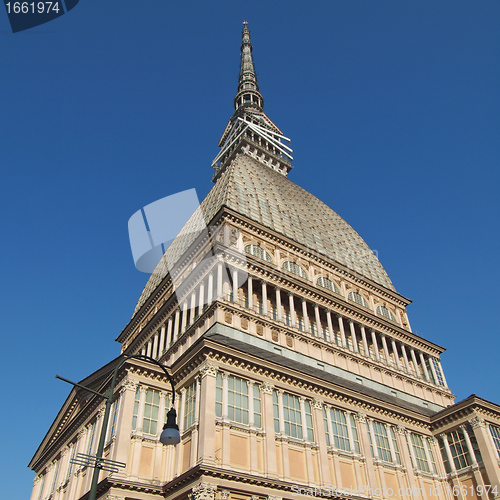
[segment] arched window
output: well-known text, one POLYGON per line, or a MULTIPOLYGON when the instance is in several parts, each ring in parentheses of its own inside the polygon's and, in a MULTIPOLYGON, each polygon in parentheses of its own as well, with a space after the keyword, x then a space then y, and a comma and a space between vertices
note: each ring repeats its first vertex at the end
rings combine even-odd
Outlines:
POLYGON ((304 269, 294 262, 290 261, 287 261, 283 263, 282 268, 284 270, 292 273, 302 278, 307 279, 308 279, 307 275, 304 269))
POLYGON ((324 277, 320 277, 317 281, 317 285, 325 288, 338 294, 340 294, 340 291, 334 282, 324 277))
POLYGON ((254 244, 250 244, 245 246, 245 252, 248 254, 265 261, 270 262, 272 263, 273 261, 269 253, 259 246, 254 244))
POLYGON ((386 318, 392 321, 396 322, 396 319, 393 313, 387 308, 383 306, 377 306, 376 312, 377 314, 386 318))
POLYGON ((349 300, 354 302, 364 307, 369 308, 369 306, 366 300, 363 296, 358 293, 354 292, 349 292, 348 297, 349 300))

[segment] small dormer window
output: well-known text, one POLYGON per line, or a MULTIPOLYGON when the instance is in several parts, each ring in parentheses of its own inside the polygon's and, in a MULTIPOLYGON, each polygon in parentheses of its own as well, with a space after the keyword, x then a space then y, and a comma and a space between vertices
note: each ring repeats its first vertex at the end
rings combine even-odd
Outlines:
POLYGON ((270 262, 272 263, 273 261, 269 253, 259 246, 254 244, 249 245, 245 246, 245 251, 246 253, 265 261, 270 262))
POLYGON ((363 307, 368 308, 369 308, 368 302, 366 300, 363 296, 358 293, 354 292, 349 292, 348 297, 349 300, 363 306, 363 307))
POLYGON ((334 282, 325 277, 319 277, 317 281, 317 285, 325 288, 338 294, 340 294, 340 292, 338 288, 334 282))
POLYGON ((387 308, 383 306, 377 306, 376 312, 378 313, 376 314, 384 317, 390 320, 395 322, 397 320, 396 319, 393 313, 387 308))
POLYGON ((283 263, 282 267, 284 270, 294 274, 302 278, 307 279, 308 279, 307 274, 304 269, 294 262, 290 261, 287 261, 283 263))

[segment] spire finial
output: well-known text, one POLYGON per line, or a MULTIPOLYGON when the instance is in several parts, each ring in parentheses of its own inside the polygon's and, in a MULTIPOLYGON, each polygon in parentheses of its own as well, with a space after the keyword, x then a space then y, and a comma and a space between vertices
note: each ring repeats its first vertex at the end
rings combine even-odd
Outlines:
POLYGON ((252 45, 250 39, 250 32, 248 26, 248 22, 244 20, 243 25, 241 51, 241 62, 238 89, 234 104, 236 110, 242 106, 253 106, 263 110, 263 98, 259 91, 252 55, 252 45))

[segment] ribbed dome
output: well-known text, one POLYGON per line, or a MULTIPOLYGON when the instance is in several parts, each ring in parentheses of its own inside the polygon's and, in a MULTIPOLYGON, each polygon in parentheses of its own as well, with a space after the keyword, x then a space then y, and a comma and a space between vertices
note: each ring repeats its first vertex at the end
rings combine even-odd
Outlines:
MULTIPOLYGON (((394 290, 392 283, 378 259, 359 235, 344 219, 313 195, 297 185, 281 174, 246 155, 238 155, 219 177, 216 183, 201 204, 201 210, 207 226, 223 205, 307 247, 312 251, 325 256, 390 290, 394 290)), ((201 214, 195 213, 187 223, 181 234, 167 249, 168 262, 176 262, 196 237, 196 233, 186 229, 191 226, 198 227, 201 214)), ((136 307, 136 312, 167 274, 162 260, 148 281, 136 307)))

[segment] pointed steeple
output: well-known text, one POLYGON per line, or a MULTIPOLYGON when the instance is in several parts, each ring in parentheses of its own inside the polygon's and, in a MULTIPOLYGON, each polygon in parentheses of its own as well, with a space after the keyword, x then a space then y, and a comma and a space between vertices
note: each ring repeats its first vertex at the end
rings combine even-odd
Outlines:
POLYGON ((281 131, 267 116, 263 111, 264 101, 258 86, 252 54, 252 47, 248 25, 245 20, 242 33, 241 60, 238 89, 234 102, 235 111, 226 128, 219 142, 221 150, 212 163, 212 167, 216 170, 213 180, 216 180, 237 154, 246 154, 268 167, 286 176, 291 169, 292 150, 288 145, 290 139, 286 138, 281 131))
POLYGON ((238 88, 238 92, 234 100, 235 110, 242 106, 253 106, 263 110, 263 98, 259 91, 253 60, 252 53, 253 48, 250 39, 250 33, 247 22, 245 20, 242 34, 241 55, 241 62, 238 88))

